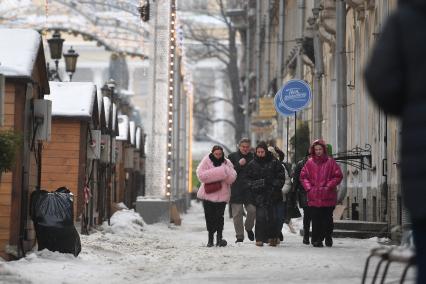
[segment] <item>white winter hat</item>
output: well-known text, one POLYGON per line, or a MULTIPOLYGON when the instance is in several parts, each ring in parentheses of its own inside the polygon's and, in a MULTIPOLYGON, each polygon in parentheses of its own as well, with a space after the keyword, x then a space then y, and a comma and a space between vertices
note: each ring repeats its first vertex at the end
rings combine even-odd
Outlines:
POLYGON ((269 153, 270 151, 274 157, 279 160, 279 154, 275 151, 274 147, 270 146, 268 148, 269 153))

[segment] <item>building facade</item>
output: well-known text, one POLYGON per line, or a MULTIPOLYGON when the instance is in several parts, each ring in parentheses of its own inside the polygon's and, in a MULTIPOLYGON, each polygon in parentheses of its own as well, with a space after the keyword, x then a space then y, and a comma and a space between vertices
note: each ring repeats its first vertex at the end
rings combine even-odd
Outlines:
POLYGON ((249 39, 243 42, 246 54, 244 62, 249 69, 245 71, 248 75, 249 97, 251 110, 250 119, 256 118, 259 108, 259 98, 273 96, 289 79, 303 79, 312 87, 313 97, 311 105, 294 117, 284 118, 279 116, 272 118, 277 120, 277 127, 268 133, 259 134, 251 133, 254 140, 276 138, 279 146, 285 148, 289 147, 287 140, 294 135, 295 125, 305 121, 309 126, 311 141, 319 137, 332 145, 334 155, 346 158, 353 156, 349 161, 353 164, 341 163, 346 178, 340 187, 339 200, 347 207, 343 218, 387 222, 390 226, 403 225, 407 217, 401 201, 401 188, 399 178, 399 160, 398 156, 400 127, 398 121, 382 112, 370 99, 363 78, 363 71, 372 49, 386 18, 396 6, 396 0, 346 1, 322 0, 309 1, 301 0, 271 0, 265 1, 253 0, 237 7, 245 10, 246 30, 249 39))

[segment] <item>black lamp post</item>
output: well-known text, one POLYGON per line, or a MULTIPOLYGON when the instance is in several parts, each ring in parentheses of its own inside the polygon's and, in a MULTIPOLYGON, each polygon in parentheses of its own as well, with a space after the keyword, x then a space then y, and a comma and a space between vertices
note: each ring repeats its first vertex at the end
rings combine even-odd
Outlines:
POLYGON ((65 59, 66 71, 68 74, 70 78, 70 81, 72 81, 72 77, 75 72, 76 69, 77 59, 79 55, 79 54, 75 52, 75 51, 72 47, 67 51, 68 52, 63 54, 63 55, 65 59))
MULTIPOLYGON (((49 47, 51 59, 55 61, 55 70, 49 70, 49 64, 47 65, 48 69, 49 80, 62 81, 59 75, 58 69, 59 61, 62 57, 63 43, 65 39, 62 39, 59 31, 55 29, 55 31, 51 38, 47 40, 49 47)), ((71 81, 73 74, 75 73, 77 60, 79 54, 75 52, 75 50, 71 47, 68 52, 63 54, 65 59, 66 71, 69 75, 71 81)))
POLYGON ((113 152, 113 143, 113 139, 115 135, 113 130, 115 126, 114 125, 114 113, 113 115, 114 93, 116 84, 113 79, 109 79, 104 85, 101 89, 102 93, 106 95, 106 96, 110 98, 109 118, 110 130, 110 141, 109 174, 110 181, 109 185, 109 189, 107 192, 107 210, 108 224, 110 224, 110 219, 111 215, 110 208, 112 194, 114 194, 115 188, 115 171, 113 165, 113 158, 112 160, 113 152), (112 179, 114 174, 114 180, 112 179))

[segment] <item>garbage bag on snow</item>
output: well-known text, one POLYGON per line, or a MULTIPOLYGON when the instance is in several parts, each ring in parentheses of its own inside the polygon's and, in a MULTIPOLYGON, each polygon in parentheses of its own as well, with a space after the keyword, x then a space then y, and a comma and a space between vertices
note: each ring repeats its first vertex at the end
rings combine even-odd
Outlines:
POLYGON ((43 190, 36 190, 31 195, 31 217, 35 227, 38 246, 39 250, 47 249, 51 251, 57 251, 63 253, 71 253, 76 256, 80 253, 81 249, 80 237, 73 223, 73 195, 66 187, 61 187, 54 192, 50 192, 43 190))

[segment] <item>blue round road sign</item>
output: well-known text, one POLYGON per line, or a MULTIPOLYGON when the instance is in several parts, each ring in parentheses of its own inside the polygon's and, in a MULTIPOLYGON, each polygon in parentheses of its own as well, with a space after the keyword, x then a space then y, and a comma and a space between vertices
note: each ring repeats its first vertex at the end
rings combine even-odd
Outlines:
POLYGON ((288 116, 292 115, 296 112, 301 110, 308 106, 312 98, 311 88, 305 81, 301 80, 290 80, 278 91, 274 98, 275 108, 280 114, 284 116, 288 116))

